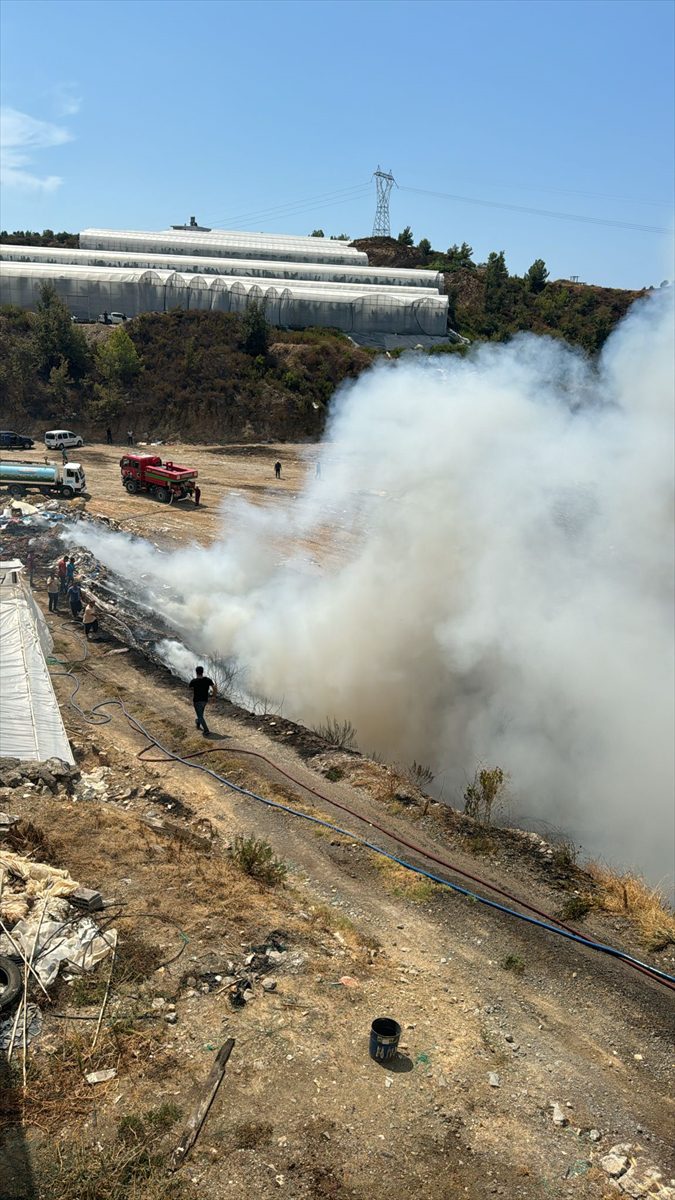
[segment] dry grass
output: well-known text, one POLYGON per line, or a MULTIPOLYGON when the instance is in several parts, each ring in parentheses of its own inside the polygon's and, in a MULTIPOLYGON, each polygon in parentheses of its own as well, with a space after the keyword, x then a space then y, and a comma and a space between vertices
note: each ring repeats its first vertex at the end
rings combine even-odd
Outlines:
POLYGON ((374 853, 370 855, 370 860, 380 876, 384 888, 391 895, 417 903, 427 903, 444 892, 442 886, 416 874, 390 860, 374 853))
POLYGON ((622 915, 632 920, 639 930, 648 949, 656 951, 675 943, 675 915, 658 887, 653 889, 639 876, 628 873, 616 873, 599 863, 590 863, 585 868, 595 883, 593 898, 594 907, 606 912, 622 915))

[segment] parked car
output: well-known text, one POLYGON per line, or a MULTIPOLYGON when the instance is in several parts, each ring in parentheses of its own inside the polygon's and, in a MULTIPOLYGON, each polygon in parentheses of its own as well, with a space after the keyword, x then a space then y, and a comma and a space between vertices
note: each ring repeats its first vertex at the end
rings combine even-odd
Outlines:
POLYGON ((22 435, 12 431, 0 431, 0 449, 32 449, 34 446, 34 440, 30 437, 26 435, 22 435))
POLYGON ((52 430, 46 432, 44 436, 45 446, 50 449, 78 448, 83 445, 83 438, 71 431, 65 430, 52 430))
POLYGON ((128 320, 127 315, 119 312, 104 312, 98 315, 98 323, 117 325, 125 323, 128 320))

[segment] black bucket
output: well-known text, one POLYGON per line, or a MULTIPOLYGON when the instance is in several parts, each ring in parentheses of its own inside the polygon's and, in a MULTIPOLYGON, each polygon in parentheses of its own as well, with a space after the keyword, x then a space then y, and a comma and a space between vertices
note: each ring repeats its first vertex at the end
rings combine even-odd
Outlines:
POLYGON ((373 1021, 370 1034, 369 1050, 371 1058, 378 1062, 386 1062, 396 1057, 401 1033, 401 1027, 396 1021, 390 1018, 378 1018, 373 1021))

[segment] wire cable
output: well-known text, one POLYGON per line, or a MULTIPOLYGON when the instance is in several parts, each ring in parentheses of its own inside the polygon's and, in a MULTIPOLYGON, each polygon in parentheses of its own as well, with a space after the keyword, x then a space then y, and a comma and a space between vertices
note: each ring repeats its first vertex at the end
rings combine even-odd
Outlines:
MULTIPOLYGON (((168 749, 135 717, 127 710, 124 702, 119 699, 104 699, 93 706, 88 716, 74 700, 80 685, 73 672, 64 672, 76 681, 69 701, 86 722, 93 724, 106 724, 112 721, 112 715, 99 711, 105 708, 116 707, 120 709, 129 725, 165 754, 168 759, 182 764, 190 769, 199 770, 236 793, 257 801, 267 807, 307 821, 340 834, 412 872, 483 905, 576 943, 619 960, 675 991, 675 977, 616 948, 590 939, 568 929, 511 908, 409 862, 378 845, 334 823, 262 796, 238 784, 204 764, 195 762, 168 749)), ((421 854, 426 856, 427 852, 420 849, 421 854)))
POLYGON ((463 203, 474 204, 479 206, 556 219, 662 235, 673 232, 667 228, 613 219, 588 216, 488 200, 400 185, 401 190, 416 194, 463 203))

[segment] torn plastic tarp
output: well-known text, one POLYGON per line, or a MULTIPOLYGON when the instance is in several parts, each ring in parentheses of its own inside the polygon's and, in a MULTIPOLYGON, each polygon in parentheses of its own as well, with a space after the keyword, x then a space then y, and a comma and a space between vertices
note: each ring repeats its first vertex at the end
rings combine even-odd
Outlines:
MULTIPOLYGON (((117 934, 113 928, 101 933, 91 917, 85 915, 74 920, 72 915, 64 920, 45 918, 42 922, 34 952, 32 966, 43 985, 47 988, 55 981, 61 962, 67 962, 83 971, 89 971, 112 951, 115 945, 117 934)), ((28 919, 19 921, 11 931, 12 937, 23 953, 28 959, 33 949, 39 918, 34 914, 28 919)), ((0 945, 8 939, 0 938, 0 945)))

